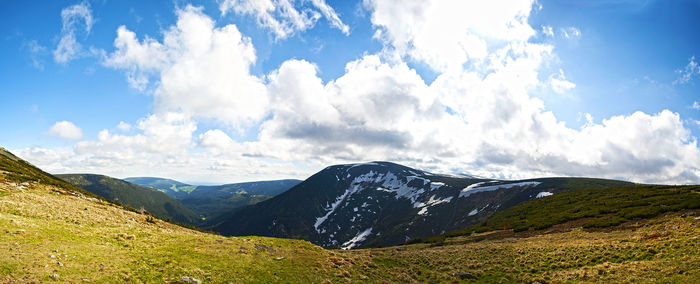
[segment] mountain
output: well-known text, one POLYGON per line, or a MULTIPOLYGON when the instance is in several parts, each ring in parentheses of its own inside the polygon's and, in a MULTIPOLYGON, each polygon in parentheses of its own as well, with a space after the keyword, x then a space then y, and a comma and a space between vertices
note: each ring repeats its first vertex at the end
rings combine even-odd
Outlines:
POLYGON ((169 195, 183 203, 185 206, 206 220, 209 220, 222 214, 231 214, 240 208, 266 200, 275 196, 287 190, 300 183, 302 181, 293 179, 236 183, 212 186, 195 186, 169 179, 150 177, 131 177, 123 180, 139 185, 157 189, 169 195))
POLYGON ((162 178, 152 177, 132 177, 123 179, 124 180, 131 183, 146 187, 149 187, 157 189, 167 194, 176 199, 181 199, 185 197, 192 191, 197 187, 192 185, 191 185, 180 182, 175 180, 162 178))
POLYGON ((255 204, 273 197, 287 190, 300 183, 300 180, 287 179, 287 180, 260 181, 254 182, 238 183, 215 186, 198 186, 185 197, 179 200, 186 206, 207 220, 225 214, 230 214, 246 206, 255 204))
POLYGON ((101 175, 89 174, 62 174, 56 176, 67 182, 110 200, 116 201, 122 204, 130 206, 136 209, 144 209, 154 215, 162 218, 166 218, 176 222, 195 225, 201 223, 200 218, 181 203, 168 195, 160 191, 130 183, 122 180, 101 175))
MULTIPOLYGON (((580 216, 581 210, 598 215, 557 225, 549 229, 521 231, 501 230, 449 237, 439 243, 402 245, 395 247, 354 250, 327 250, 305 241, 259 237, 228 237, 187 229, 105 200, 48 174, 0 148, 0 283, 74 283, 83 282, 106 283, 337 283, 341 282, 400 283, 453 283, 467 282, 546 283, 573 282, 596 283, 696 283, 700 276, 698 241, 700 234, 700 210, 682 210, 686 199, 697 200, 699 186, 685 187, 625 186, 608 191, 611 195, 593 196, 604 191, 579 190, 562 192, 543 198, 527 201, 503 211, 504 215, 493 220, 532 220, 539 224, 548 214, 580 216), (629 215, 631 221, 602 229, 582 228, 581 223, 615 214, 600 209, 653 210, 660 207, 662 214, 648 219, 646 214, 629 215)), ((602 181, 570 179, 553 182, 577 186, 599 185, 602 181)))
POLYGON ((224 218, 212 230, 227 235, 255 235, 304 239, 325 247, 339 247, 346 248, 396 245, 411 239, 425 237, 459 229, 484 221, 495 212, 508 208, 527 200, 559 193, 566 190, 583 188, 633 185, 622 181, 582 178, 548 178, 513 181, 504 181, 469 177, 435 174, 387 162, 373 162, 362 164, 339 165, 328 167, 287 191, 273 198, 242 209, 224 218))

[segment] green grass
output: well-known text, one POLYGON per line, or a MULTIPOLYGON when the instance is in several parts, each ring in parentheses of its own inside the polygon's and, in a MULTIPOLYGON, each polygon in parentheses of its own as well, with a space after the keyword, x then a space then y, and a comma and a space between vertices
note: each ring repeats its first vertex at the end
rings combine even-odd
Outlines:
POLYGON ((424 241, 433 242, 450 237, 497 230, 511 229, 517 232, 529 230, 539 230, 546 229, 558 224, 585 218, 598 218, 587 222, 589 227, 601 227, 617 225, 627 221, 657 216, 663 213, 696 208, 700 208, 700 186, 673 186, 640 185, 636 186, 574 190, 562 192, 548 197, 527 201, 495 214, 482 223, 460 230, 447 233, 443 235, 416 241, 424 241))

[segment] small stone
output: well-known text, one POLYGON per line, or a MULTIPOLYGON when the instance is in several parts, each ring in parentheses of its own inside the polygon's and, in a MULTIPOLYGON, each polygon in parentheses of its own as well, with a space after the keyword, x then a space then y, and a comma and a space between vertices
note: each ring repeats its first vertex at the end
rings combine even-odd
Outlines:
POLYGON ((260 251, 265 250, 270 251, 271 247, 271 246, 256 244, 253 246, 258 250, 262 250, 260 251))
POLYGON ((64 265, 63 263, 59 262, 58 261, 58 265, 61 267, 65 266, 64 265))
POLYGON ((53 279, 60 279, 60 276, 56 273, 54 273, 49 276, 49 277, 53 279))
POLYGON ((283 257, 277 257, 273 259, 277 260, 281 260, 285 258, 283 257))
POLYGON ((680 216, 684 218, 687 217, 694 216, 695 214, 695 212, 687 212, 683 214, 680 216))
POLYGON ((452 275, 461 279, 474 279, 478 278, 472 273, 468 272, 457 272, 452 275))
POLYGON ((52 254, 51 253, 50 258, 54 259, 52 258, 56 258, 56 256, 52 254))
POLYGON ((184 276, 182 276, 180 280, 185 283, 190 283, 201 284, 201 281, 192 277, 184 276))
POLYGON ((681 227, 677 225, 673 226, 670 228, 673 230, 677 230, 681 227))

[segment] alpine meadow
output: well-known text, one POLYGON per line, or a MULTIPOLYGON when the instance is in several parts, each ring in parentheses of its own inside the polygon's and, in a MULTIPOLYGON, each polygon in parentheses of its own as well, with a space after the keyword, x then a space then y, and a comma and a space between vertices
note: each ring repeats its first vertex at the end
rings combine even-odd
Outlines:
POLYGON ((700 56, 700 0, 621 0, 464 0, 227 0, 123 1, 106 0, 0 1, 0 283, 700 283, 700 56))

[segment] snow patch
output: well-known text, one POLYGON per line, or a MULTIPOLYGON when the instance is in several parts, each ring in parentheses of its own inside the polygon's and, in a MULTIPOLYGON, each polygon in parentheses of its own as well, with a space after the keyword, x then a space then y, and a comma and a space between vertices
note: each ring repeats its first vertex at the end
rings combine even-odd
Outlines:
POLYGON ((515 187, 523 187, 536 186, 540 184, 540 182, 531 181, 533 182, 524 182, 505 184, 489 186, 481 186, 484 182, 477 183, 470 185, 462 190, 459 195, 459 197, 467 197, 472 194, 480 192, 493 191, 499 189, 507 189, 515 187))
POLYGON ((429 200, 425 203, 421 202, 417 202, 413 204, 415 209, 416 208, 421 208, 421 209, 418 213, 418 215, 425 216, 427 215, 427 211, 429 207, 443 203, 447 203, 451 201, 453 197, 448 197, 444 199, 436 198, 436 195, 432 195, 429 200))
POLYGON ((474 209, 468 213, 468 216, 473 216, 479 213, 479 210, 475 208, 476 209, 474 209))
POLYGON ((354 237, 350 240, 342 244, 341 248, 344 250, 347 250, 352 248, 356 246, 363 241, 371 234, 372 230, 372 228, 370 227, 364 231, 360 232, 354 237))
POLYGON ((430 186, 431 191, 439 188, 446 185, 444 184, 446 183, 438 182, 432 182, 431 181, 430 186))
POLYGON ((539 192, 536 196, 536 198, 540 198, 553 195, 553 193, 549 192, 539 192))
POLYGON ((427 211, 429 207, 425 206, 427 207, 423 207, 417 214, 422 216, 426 216, 427 215, 427 211))

